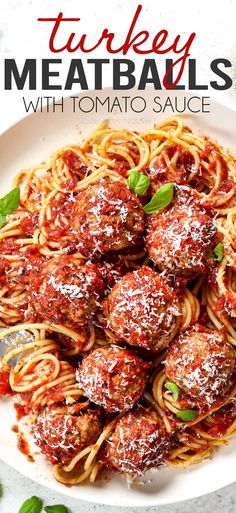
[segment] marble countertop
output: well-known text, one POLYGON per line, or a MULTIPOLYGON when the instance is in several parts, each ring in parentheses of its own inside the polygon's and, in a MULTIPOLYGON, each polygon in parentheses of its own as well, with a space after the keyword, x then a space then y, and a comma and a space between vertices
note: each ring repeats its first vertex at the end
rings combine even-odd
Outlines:
MULTIPOLYGON (((142 3, 147 19, 150 11, 156 11, 156 16, 150 16, 149 20, 150 26, 160 28, 166 27, 183 34, 197 31, 198 39, 195 46, 195 57, 197 57, 199 73, 202 77, 206 77, 209 70, 209 62, 215 57, 226 57, 236 64, 236 44, 235 29, 236 9, 235 0, 226 0, 222 2, 207 2, 203 0, 193 3, 188 0, 165 0, 164 4, 153 0, 143 0, 142 3)), ((55 15, 55 4, 46 0, 1 0, 0 43, 0 58, 19 56, 23 58, 34 56, 38 58, 45 56, 45 46, 38 33, 36 33, 34 20, 39 16, 47 16, 50 10, 55 15)), ((17 513, 23 501, 33 495, 39 496, 47 504, 63 503, 71 509, 71 513, 113 513, 121 511, 120 508, 91 504, 61 496, 29 480, 18 473, 5 463, 0 462, 0 481, 3 486, 3 494, 0 500, 0 513, 17 513)), ((190 501, 174 505, 158 507, 159 513, 207 513, 232 513, 236 511, 236 483, 228 487, 206 496, 190 501)), ((100 22, 103 27, 102 15, 109 7, 114 28, 119 26, 121 18, 125 18, 130 3, 120 0, 116 0, 112 3, 108 0, 100 0, 99 7, 100 17, 97 16, 97 0, 87 0, 85 4, 77 0, 57 0, 56 12, 61 10, 68 15, 76 15, 82 11, 90 13, 90 27, 100 22)), ((3 91, 2 82, 0 88, 0 132, 24 115, 22 104, 19 99, 22 94, 3 91)), ((219 94, 222 99, 236 103, 235 87, 230 90, 219 94)), ((158 508, 146 508, 146 513, 156 512, 158 508)), ((144 511, 136 508, 134 512, 144 511)), ((39 88, 36 94, 42 94, 39 88)), ((232 74, 235 76, 235 67, 232 74)), ((139 3, 134 1, 135 6, 139 3)))

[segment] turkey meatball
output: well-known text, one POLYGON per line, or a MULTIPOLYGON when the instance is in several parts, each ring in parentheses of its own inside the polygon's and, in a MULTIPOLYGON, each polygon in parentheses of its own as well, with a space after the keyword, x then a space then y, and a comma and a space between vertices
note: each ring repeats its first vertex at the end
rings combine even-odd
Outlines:
POLYGON ((108 412, 122 411, 132 408, 142 395, 146 384, 148 364, 136 355, 134 351, 116 346, 110 346, 101 348, 94 350, 91 354, 84 358, 77 372, 77 379, 79 387, 84 391, 84 395, 89 398, 92 402, 101 406, 108 412))
POLYGON ((108 326, 114 333, 118 340, 124 340, 131 345, 140 346, 153 351, 158 351, 167 345, 175 336, 177 321, 179 313, 177 303, 177 299, 173 291, 162 277, 157 272, 146 266, 136 271, 127 273, 113 288, 103 304, 103 310, 108 322, 108 326))
POLYGON ((104 287, 104 284, 100 277, 95 265, 82 265, 74 258, 69 256, 58 258, 52 258, 43 265, 40 273, 33 272, 30 277, 29 284, 29 298, 30 304, 33 309, 43 320, 57 324, 63 323, 72 326, 75 324, 83 325, 92 320, 100 302, 104 287))
POLYGON ((92 409, 85 412, 81 412, 81 404, 78 403, 70 406, 63 404, 54 405, 45 407, 38 416, 33 426, 34 437, 36 445, 40 447, 41 452, 46 455, 47 459, 53 464, 60 463, 64 465, 68 464, 75 455, 85 447, 95 443, 101 432, 100 412, 92 409))
POLYGON ((173 274, 182 278, 191 279, 205 272, 212 262, 210 251, 216 232, 213 222, 197 201, 194 201, 194 197, 187 186, 186 191, 179 188, 177 192, 177 197, 174 205, 169 210, 165 210, 161 213, 158 212, 149 217, 149 222, 148 233, 146 239, 146 243, 149 254, 152 259, 161 271, 165 271, 169 274, 173 274))
POLYGON ((235 365, 235 352, 232 346, 226 341, 226 337, 218 331, 211 330, 199 325, 188 330, 172 342, 167 354, 165 366, 165 372, 168 378, 177 384, 180 388, 191 396, 195 397, 204 402, 210 404, 219 396, 224 392, 224 389, 232 375, 235 365))
POLYGON ((108 441, 107 450, 107 454, 108 460, 114 467, 120 471, 134 476, 141 475, 149 469, 157 466, 162 462, 171 446, 170 437, 166 430, 163 422, 157 411, 150 407, 149 409, 140 408, 136 411, 129 412, 118 421, 114 432, 108 441))
POLYGON ((144 228, 144 216, 141 203, 138 198, 126 185, 121 182, 102 179, 90 186, 86 190, 82 192, 75 205, 73 224, 84 253, 103 253, 120 250, 134 245, 144 228))

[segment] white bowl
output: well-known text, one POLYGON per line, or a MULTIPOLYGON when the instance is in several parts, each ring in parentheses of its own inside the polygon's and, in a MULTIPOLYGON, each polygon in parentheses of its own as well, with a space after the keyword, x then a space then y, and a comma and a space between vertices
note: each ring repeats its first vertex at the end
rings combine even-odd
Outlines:
MULTIPOLYGON (((121 506, 148 506, 168 504, 206 494, 234 482, 235 476, 236 439, 231 440, 230 445, 217 449, 210 460, 183 470, 162 468, 152 472, 145 478, 146 484, 127 488, 126 480, 116 474, 107 483, 87 484, 69 488, 59 484, 52 478, 52 467, 38 453, 35 457, 35 463, 28 462, 26 458, 16 447, 16 435, 10 430, 15 421, 15 412, 12 404, 4 399, 1 403, 0 442, 0 452, 1 458, 21 473, 37 482, 66 495, 91 502, 121 506)), ((133 92, 132 96, 145 96, 148 108, 141 114, 119 112, 119 108, 115 108, 112 113, 108 113, 105 107, 96 113, 72 113, 70 98, 64 100, 64 112, 38 112, 26 117, 8 130, 0 138, 0 157, 1 193, 9 190, 12 177, 21 169, 35 164, 47 159, 57 148, 71 142, 76 142, 93 130, 100 121, 108 119, 111 126, 142 130, 152 127, 155 122, 172 115, 171 110, 156 115, 152 110, 154 97, 158 95, 163 103, 167 96, 181 98, 185 92, 154 92, 149 88, 146 92, 133 92)), ((184 121, 194 129, 210 135, 230 149, 236 149, 235 135, 236 119, 236 112, 232 107, 211 101, 211 114, 183 114, 184 121)), ((126 96, 124 92, 116 93, 110 89, 105 89, 101 92, 90 92, 79 96, 89 96, 94 99, 98 96, 104 99, 108 96, 112 98, 126 96)))

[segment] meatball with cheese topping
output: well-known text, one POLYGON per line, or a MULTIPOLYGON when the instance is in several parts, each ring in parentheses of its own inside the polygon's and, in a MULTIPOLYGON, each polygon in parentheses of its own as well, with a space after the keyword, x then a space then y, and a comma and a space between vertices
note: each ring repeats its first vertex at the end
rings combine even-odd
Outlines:
POLYGON ((140 407, 138 410, 129 412, 118 421, 114 432, 108 441, 106 454, 109 462, 118 470, 133 476, 141 475, 146 471, 151 468, 158 466, 164 459, 171 446, 170 436, 167 432, 163 422, 157 411, 150 407, 146 409, 140 407))
POLYGON ((103 310, 108 322, 108 326, 114 333, 118 340, 124 340, 131 345, 138 346, 157 352, 167 345, 175 336, 179 312, 177 298, 174 292, 163 278, 156 271, 144 265, 142 268, 136 271, 130 272, 123 276, 121 280, 117 282, 103 303, 103 310))
POLYGON ((235 367, 235 352, 233 348, 227 341, 225 335, 218 331, 211 330, 199 325, 188 330, 173 341, 167 353, 165 365, 165 372, 168 378, 175 383, 185 392, 191 396, 198 398, 201 402, 211 404, 215 399, 223 394, 225 388, 229 382, 235 367))
POLYGON ((100 303, 104 288, 104 284, 95 265, 83 265, 73 257, 69 256, 64 256, 59 258, 52 258, 45 263, 39 273, 33 271, 29 280, 29 301, 32 308, 43 320, 57 324, 63 324, 73 326, 76 324, 82 325, 92 320, 97 309, 100 303))
POLYGON ((151 215, 148 221, 148 231, 146 239, 146 245, 150 256, 159 269, 169 274, 173 274, 182 278, 191 279, 205 272, 212 262, 211 251, 212 244, 216 233, 216 230, 212 220, 206 212, 202 209, 200 204, 194 199, 193 195, 186 186, 187 191, 178 189, 176 201, 170 209, 155 213, 151 215))
POLYGON ((83 390, 85 396, 89 398, 94 403, 104 408, 106 412, 113 412, 127 410, 133 407, 134 405, 141 397, 145 388, 147 379, 147 372, 149 365, 136 355, 134 351, 117 346, 110 346, 97 349, 84 358, 77 372, 77 379, 79 387, 83 390))
POLYGON ((50 406, 46 406, 38 416, 33 426, 34 439, 36 444, 51 463, 60 463, 64 465, 68 464, 73 457, 81 451, 85 447, 95 443, 101 432, 100 411, 94 409, 88 410, 84 413, 81 409, 81 404, 77 403, 70 406, 63 404, 54 405, 50 406))
POLYGON ((93 184, 80 194, 75 205, 73 223, 74 229, 78 236, 83 253, 103 253, 125 249, 130 247, 136 243, 144 228, 144 216, 141 203, 136 195, 122 182, 105 179, 100 179, 98 182, 93 184))

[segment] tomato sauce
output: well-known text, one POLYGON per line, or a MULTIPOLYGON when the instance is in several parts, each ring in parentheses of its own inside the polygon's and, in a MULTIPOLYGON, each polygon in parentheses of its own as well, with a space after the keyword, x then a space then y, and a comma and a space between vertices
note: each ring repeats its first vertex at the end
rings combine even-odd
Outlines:
POLYGON ((21 219, 20 224, 20 226, 22 230, 26 236, 31 237, 38 226, 39 221, 39 217, 38 213, 27 213, 27 215, 21 219))
POLYGON ((11 390, 9 380, 10 375, 10 371, 6 369, 2 368, 0 368, 0 396, 3 396, 8 394, 11 390))
POLYGON ((78 179, 82 179, 87 175, 88 171, 88 169, 83 162, 80 156, 72 150, 66 150, 61 156, 62 159, 64 163, 68 168, 72 176, 72 177, 64 182, 64 186, 66 190, 73 190, 76 186, 78 182, 78 179))
POLYGON ((21 402, 17 403, 14 403, 14 407, 16 412, 16 418, 18 421, 22 419, 25 415, 27 415, 31 412, 32 408, 32 402, 31 404, 32 398, 32 392, 26 392, 21 394, 20 393, 20 398, 21 402))
POLYGON ((75 199, 71 194, 59 194, 54 198, 52 200, 50 204, 50 219, 46 219, 44 223, 48 236, 49 240, 60 240, 60 243, 63 243, 61 239, 67 237, 71 237, 71 220, 73 216, 74 205, 75 199))
POLYGON ((30 451, 28 443, 26 440, 24 435, 20 432, 18 432, 17 439, 17 447, 20 452, 26 456, 28 461, 30 462, 34 462, 34 458, 33 457, 30 453, 30 451))
POLYGON ((1 255, 8 255, 17 254, 18 256, 20 247, 16 242, 14 238, 8 237, 10 238, 7 238, 1 242, 1 255))
POLYGON ((116 164, 115 171, 123 177, 127 177, 127 172, 129 168, 128 164, 125 162, 121 162, 117 161, 116 164))
MULTIPOLYGON (((236 403, 234 398, 231 402, 222 407, 211 415, 211 423, 207 427, 207 433, 212 436, 217 438, 225 436, 226 432, 236 419, 236 403)), ((204 428, 205 430, 205 423, 204 428)))
POLYGON ((0 284, 2 287, 6 286, 8 280, 7 279, 7 273, 8 273, 10 269, 10 265, 8 260, 6 258, 2 257, 0 257, 0 284))
POLYGON ((154 193, 161 183, 174 182, 182 185, 186 184, 188 178, 193 169, 194 164, 194 160, 193 156, 180 145, 171 145, 163 149, 167 155, 170 161, 178 151, 178 157, 176 162, 173 166, 174 170, 171 169, 169 165, 166 164, 166 161, 162 153, 156 158, 152 164, 152 168, 149 169, 149 174, 151 181, 151 185, 154 193))

